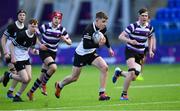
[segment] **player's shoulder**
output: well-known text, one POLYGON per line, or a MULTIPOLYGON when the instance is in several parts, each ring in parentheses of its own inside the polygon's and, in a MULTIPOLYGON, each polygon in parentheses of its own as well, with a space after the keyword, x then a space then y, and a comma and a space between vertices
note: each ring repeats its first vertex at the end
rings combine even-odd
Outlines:
POLYGON ((8 24, 7 28, 16 28, 17 27, 15 23, 16 22, 11 22, 13 23, 8 24))
POLYGON ((93 24, 88 24, 85 29, 86 30, 90 31, 95 29, 93 29, 93 24))
POLYGON ((85 28, 83 32, 83 35, 89 33, 87 34, 92 35, 94 31, 93 26, 93 24, 88 24, 85 28))

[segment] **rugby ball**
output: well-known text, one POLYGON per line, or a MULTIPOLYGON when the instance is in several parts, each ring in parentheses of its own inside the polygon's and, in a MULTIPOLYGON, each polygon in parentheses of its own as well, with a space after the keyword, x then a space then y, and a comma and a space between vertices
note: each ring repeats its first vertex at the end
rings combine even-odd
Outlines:
POLYGON ((101 39, 101 37, 102 39, 104 35, 99 31, 95 31, 92 36, 92 41, 93 39, 94 43, 98 44, 101 39))

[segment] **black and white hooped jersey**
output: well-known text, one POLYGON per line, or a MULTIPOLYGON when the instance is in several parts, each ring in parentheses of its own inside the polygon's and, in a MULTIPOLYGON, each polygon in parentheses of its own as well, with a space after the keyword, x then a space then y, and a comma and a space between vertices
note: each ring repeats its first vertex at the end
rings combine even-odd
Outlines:
POLYGON ((77 47, 76 50, 75 50, 77 54, 82 55, 88 54, 93 52, 97 49, 95 48, 99 48, 99 44, 94 43, 93 39, 92 38, 93 33, 96 31, 98 31, 98 30, 105 36, 106 40, 105 46, 106 45, 109 49, 110 47, 110 46, 108 38, 106 34, 105 34, 107 30, 106 26, 103 30, 99 30, 100 29, 98 28, 97 28, 94 22, 92 24, 88 25, 85 29, 83 33, 83 37, 81 41, 77 47))
POLYGON ((21 27, 17 25, 17 21, 16 21, 13 23, 8 25, 8 26, 4 33, 6 35, 7 39, 11 39, 10 40, 15 38, 17 33, 19 32, 27 29, 24 25, 21 27))
POLYGON ((141 54, 143 54, 146 46, 147 40, 149 38, 153 36, 154 36, 154 28, 148 23, 147 22, 146 26, 141 26, 139 22, 140 21, 135 22, 137 23, 131 24, 125 29, 125 31, 128 35, 128 36, 131 40, 135 40, 140 43, 137 45, 133 45, 129 43, 126 44, 127 48, 135 51, 141 54))
POLYGON ((28 55, 29 48, 35 45, 37 40, 37 36, 35 34, 31 35, 30 36, 27 32, 27 30, 23 30, 25 31, 22 31, 18 33, 17 33, 16 37, 13 41, 14 47, 15 45, 14 50, 14 52, 16 60, 19 61, 28 60, 29 58, 29 53, 28 55))
POLYGON ((42 25, 37 32, 40 36, 41 34, 41 38, 40 40, 42 44, 45 44, 49 51, 50 50, 54 52, 57 52, 58 46, 61 39, 60 37, 63 36, 65 36, 65 38, 69 38, 69 36, 65 28, 59 24, 57 27, 58 28, 53 28, 52 26, 52 22, 48 22, 50 23, 44 24, 42 25))

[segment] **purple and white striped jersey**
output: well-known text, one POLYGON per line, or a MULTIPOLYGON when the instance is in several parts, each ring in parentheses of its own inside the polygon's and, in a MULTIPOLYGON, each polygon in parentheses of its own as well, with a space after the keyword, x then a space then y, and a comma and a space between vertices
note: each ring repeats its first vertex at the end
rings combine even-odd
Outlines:
POLYGON ((146 42, 148 38, 154 36, 153 33, 154 35, 154 29, 148 22, 145 26, 141 26, 139 22, 140 21, 135 22, 137 23, 131 24, 125 29, 125 31, 128 35, 129 39, 134 40, 135 40, 140 43, 137 45, 133 45, 129 43, 127 43, 127 48, 135 51, 141 54, 143 54, 146 46, 146 42))
POLYGON ((53 28, 52 26, 52 22, 48 22, 50 23, 44 24, 42 25, 37 32, 39 36, 40 35, 41 35, 41 39, 40 40, 42 44, 45 44, 49 51, 50 50, 54 52, 57 52, 58 46, 61 39, 60 37, 63 36, 65 36, 65 38, 69 38, 69 36, 65 28, 59 24, 57 28, 53 28))

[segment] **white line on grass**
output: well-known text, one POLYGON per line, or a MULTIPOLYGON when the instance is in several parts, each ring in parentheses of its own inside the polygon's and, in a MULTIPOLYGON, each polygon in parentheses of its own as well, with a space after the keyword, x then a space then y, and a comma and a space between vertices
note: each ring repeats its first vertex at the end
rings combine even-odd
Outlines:
MULTIPOLYGON (((49 110, 68 110, 72 109, 74 111, 79 111, 75 109, 77 109, 85 111, 96 111, 94 110, 84 110, 80 108, 92 108, 105 107, 120 106, 120 107, 123 106, 130 106, 128 105, 135 106, 144 105, 148 105, 157 104, 155 105, 160 104, 169 104, 180 103, 180 101, 160 101, 158 102, 148 102, 134 103, 129 103, 125 102, 127 103, 118 104, 114 104, 106 105, 108 104, 100 105, 86 106, 81 106, 67 107, 52 108, 44 108, 41 110, 46 110, 44 109, 49 110)), ((108 110, 106 111, 110 111, 112 110, 108 110)))
MULTIPOLYGON (((155 88, 168 87, 176 87, 180 86, 180 84, 164 84, 160 85, 142 85, 132 86, 129 87, 133 88, 155 88)), ((123 88, 121 87, 115 87, 118 89, 123 88)))

